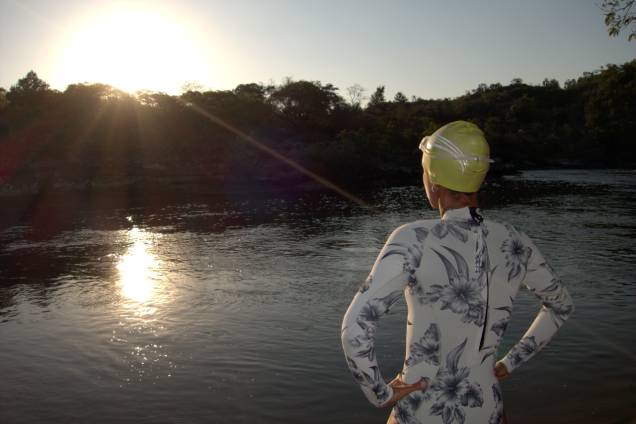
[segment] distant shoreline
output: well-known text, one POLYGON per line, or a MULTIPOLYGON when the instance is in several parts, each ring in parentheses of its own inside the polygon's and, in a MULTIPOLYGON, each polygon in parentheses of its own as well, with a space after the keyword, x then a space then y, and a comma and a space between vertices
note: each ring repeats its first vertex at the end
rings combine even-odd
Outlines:
POLYGON ((179 96, 154 93, 127 94, 104 84, 72 84, 63 92, 53 90, 32 71, 7 91, 0 89, 0 196, 28 196, 51 192, 89 193, 150 190, 159 195, 163 192, 225 193, 250 191, 289 192, 320 190, 310 179, 325 179, 354 192, 365 187, 416 184, 421 182, 419 140, 454 119, 474 122, 483 130, 493 155, 492 176, 505 175, 528 169, 581 169, 634 168, 636 153, 633 139, 636 129, 633 113, 636 108, 636 60, 620 65, 611 65, 569 81, 562 88, 556 80, 547 79, 540 85, 529 85, 516 78, 509 85, 483 84, 455 99, 428 100, 400 95, 386 100, 384 86, 377 87, 366 104, 348 102, 331 83, 286 80, 282 85, 240 84, 233 91, 188 91, 179 96))
MULTIPOLYGON (((305 176, 297 174, 290 178, 236 178, 232 179, 216 178, 207 178, 195 175, 187 176, 153 177, 138 176, 128 177, 115 177, 81 181, 66 181, 62 180, 52 181, 50 179, 36 180, 16 185, 0 182, 0 198, 25 197, 37 196, 44 193, 51 194, 88 194, 147 193, 157 195, 173 193, 184 195, 214 195, 238 193, 260 193, 264 191, 272 194, 311 193, 331 190, 305 176)), ((334 180, 332 182, 351 191, 369 191, 371 186, 380 189, 390 187, 420 185, 419 173, 411 175, 380 177, 374 179, 362 178, 344 183, 334 180)), ((558 167, 547 166, 500 170, 489 173, 488 180, 494 180, 507 176, 518 175, 525 171, 542 170, 615 170, 636 171, 636 165, 621 167, 612 167, 572 164, 558 167)))

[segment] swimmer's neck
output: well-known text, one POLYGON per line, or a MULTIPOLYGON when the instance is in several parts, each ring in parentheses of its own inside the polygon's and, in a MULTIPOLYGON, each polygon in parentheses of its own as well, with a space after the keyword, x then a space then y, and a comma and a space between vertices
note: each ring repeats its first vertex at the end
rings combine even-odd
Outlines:
POLYGON ((473 193, 467 194, 450 191, 440 186, 440 191, 438 199, 438 208, 440 213, 440 217, 443 217, 445 212, 452 209, 458 209, 466 207, 478 207, 478 198, 477 193, 473 193))

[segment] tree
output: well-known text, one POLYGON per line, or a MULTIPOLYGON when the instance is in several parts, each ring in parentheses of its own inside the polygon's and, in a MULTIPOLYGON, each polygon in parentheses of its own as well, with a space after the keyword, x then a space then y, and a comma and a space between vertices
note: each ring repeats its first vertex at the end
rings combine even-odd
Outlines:
POLYGON ((40 79, 34 71, 30 70, 26 75, 26 76, 21 79, 13 86, 12 86, 10 91, 32 92, 39 91, 44 91, 49 90, 49 85, 44 80, 40 79))
POLYGON ((538 106, 535 97, 525 94, 512 102, 507 117, 518 122, 528 123, 536 120, 538 112, 538 106))
POLYGON ((11 87, 6 96, 9 103, 9 107, 15 111, 20 110, 20 114, 26 119, 30 116, 36 116, 48 110, 51 105, 50 102, 53 98, 55 93, 44 80, 40 79, 35 72, 31 70, 13 86, 11 87))
POLYGON ((1 87, 0 88, 0 111, 1 111, 7 107, 8 103, 8 101, 6 95, 7 93, 5 89, 1 87))
MULTIPOLYGON (((127 96, 123 91, 121 91, 109 85, 100 83, 85 84, 80 83, 80 84, 69 84, 63 95, 68 98, 72 98, 79 103, 86 101, 93 102, 119 99, 127 96)), ((142 91, 138 93, 141 98, 151 93, 142 91)))
POLYGON ((487 90, 488 92, 488 85, 484 83, 480 83, 477 88, 476 88, 474 92, 477 93, 485 93, 487 90))
POLYGON ((260 101, 264 101, 266 96, 267 90, 268 88, 260 84, 252 83, 247 84, 238 84, 234 90, 234 94, 240 97, 247 98, 260 101))
POLYGON ((564 86, 566 89, 570 89, 576 86, 576 80, 574 79, 568 79, 564 82, 564 86))
POLYGON ((545 78, 542 83, 542 86, 548 88, 560 88, 558 80, 554 79, 545 78))
POLYGON ((522 85, 523 83, 523 82, 522 78, 516 77, 511 80, 511 85, 522 85))
POLYGON ((193 92, 201 92, 205 90, 205 89, 204 85, 197 81, 188 81, 184 83, 181 86, 182 93, 193 92))
POLYGON ((617 37, 623 28, 628 28, 633 25, 631 32, 628 36, 629 41, 636 39, 636 11, 632 10, 636 0, 603 0, 603 1, 600 7, 605 16, 605 23, 608 29, 609 36, 617 37))
POLYGON ((366 98, 364 95, 365 89, 357 83, 346 89, 347 93, 349 97, 350 104, 355 108, 359 108, 361 104, 366 98))
POLYGON ((296 129, 312 131, 323 129, 328 126, 330 117, 334 110, 342 105, 343 99, 335 92, 339 89, 331 84, 323 84, 319 81, 295 81, 287 80, 284 84, 280 86, 270 94, 269 100, 274 106, 296 129))
POLYGON ((398 103, 406 103, 408 102, 408 98, 401 92, 398 91, 395 95, 394 97, 394 101, 398 103))
POLYGON ((20 97, 41 94, 49 91, 49 85, 43 80, 39 78, 35 72, 32 70, 27 73, 25 77, 21 78, 16 84, 12 86, 7 95, 7 98, 12 102, 20 97))
POLYGON ((385 95, 385 86, 378 86, 375 91, 371 96, 368 105, 368 107, 373 107, 381 104, 386 102, 385 95))

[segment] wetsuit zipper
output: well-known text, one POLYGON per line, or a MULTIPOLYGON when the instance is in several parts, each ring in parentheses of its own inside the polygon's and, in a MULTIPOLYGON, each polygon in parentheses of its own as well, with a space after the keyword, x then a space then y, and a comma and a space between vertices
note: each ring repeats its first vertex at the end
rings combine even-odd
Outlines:
POLYGON ((484 321, 483 325, 481 338, 479 348, 480 352, 483 348, 486 332, 488 319, 489 303, 489 282, 488 271, 486 271, 486 299, 485 312, 484 321))
MULTIPOLYGON (((489 301, 489 279, 488 270, 485 270, 486 274, 486 302, 485 309, 484 320, 482 328, 482 332, 480 340, 479 348, 480 352, 483 348, 486 332, 488 319, 489 301)), ((470 207, 469 211, 473 221, 481 227, 482 222, 483 218, 477 211, 476 207, 470 207)), ((483 229, 480 228, 479 231, 482 231, 478 236, 483 239, 481 240, 485 246, 485 240, 483 236, 483 229)), ((482 264, 477 264, 481 267, 482 264)), ((482 262, 484 259, 482 257, 482 262)))

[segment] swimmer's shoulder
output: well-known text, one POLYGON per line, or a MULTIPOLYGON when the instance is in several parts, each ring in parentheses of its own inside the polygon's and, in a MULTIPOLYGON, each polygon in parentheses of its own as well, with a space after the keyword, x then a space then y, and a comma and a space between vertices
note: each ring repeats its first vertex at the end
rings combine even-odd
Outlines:
POLYGON ((485 225, 488 230, 489 234, 498 234, 502 236, 507 238, 512 237, 516 238, 521 237, 527 237, 524 233, 511 223, 507 221, 491 219, 488 218, 483 221, 485 225))
MULTIPOLYGON (((396 228, 392 233, 390 237, 391 241, 416 241, 423 242, 432 229, 441 222, 441 219, 428 219, 418 220, 403 224, 396 228)), ((512 237, 517 238, 519 237, 524 238, 529 237, 523 232, 518 230, 516 226, 509 222, 500 220, 485 218, 484 223, 489 234, 497 234, 503 237, 508 238, 512 237)))
POLYGON ((423 242, 430 231, 434 226, 440 222, 440 219, 428 219, 424 220, 419 220, 403 224, 394 230, 390 238, 394 241, 410 241, 412 242, 416 241, 423 242))

